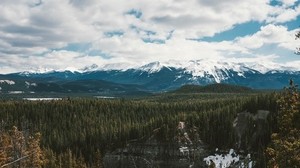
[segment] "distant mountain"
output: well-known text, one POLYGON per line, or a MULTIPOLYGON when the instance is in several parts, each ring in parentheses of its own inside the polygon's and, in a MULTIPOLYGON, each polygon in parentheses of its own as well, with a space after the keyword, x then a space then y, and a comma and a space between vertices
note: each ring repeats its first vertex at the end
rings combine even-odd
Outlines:
POLYGON ((69 93, 91 93, 103 95, 146 95, 150 94, 147 89, 142 86, 137 85, 123 84, 116 83, 100 80, 92 80, 94 79, 86 80, 70 80, 52 77, 48 77, 42 78, 36 76, 33 78, 27 77, 23 77, 16 79, 16 77, 12 77, 15 79, 5 80, 0 80, 0 93, 14 94, 27 93, 69 93))
POLYGON ((173 93, 246 93, 251 92, 254 90, 252 89, 247 87, 235 85, 225 84, 220 84, 216 83, 218 84, 210 84, 205 86, 195 85, 185 85, 175 90, 171 92, 173 93))
POLYGON ((294 79, 295 83, 300 83, 300 71, 293 67, 286 67, 278 65, 274 65, 268 66, 255 63, 245 63, 225 62, 206 60, 184 61, 171 61, 165 62, 154 62, 139 66, 133 66, 129 64, 110 64, 102 66, 92 65, 79 70, 75 70, 71 68, 64 70, 55 71, 53 70, 41 73, 39 72, 23 72, 11 74, 0 75, 0 80, 10 80, 16 83, 13 85, 3 81, 0 85, 2 92, 19 90, 30 91, 77 92, 96 92, 106 90, 113 92, 115 87, 118 90, 128 91, 157 92, 174 90, 188 84, 206 86, 204 85, 219 83, 237 85, 257 89, 280 89, 288 84, 289 79, 294 79), (35 83, 36 86, 31 85, 27 87, 26 82, 35 83))

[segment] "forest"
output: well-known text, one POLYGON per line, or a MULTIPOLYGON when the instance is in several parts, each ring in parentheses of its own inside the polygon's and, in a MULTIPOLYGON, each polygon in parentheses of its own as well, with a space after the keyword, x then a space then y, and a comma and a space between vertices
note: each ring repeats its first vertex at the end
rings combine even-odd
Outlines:
MULTIPOLYGON (((103 156, 108 152, 125 146, 132 140, 151 136, 156 128, 163 128, 163 133, 159 134, 158 141, 167 143, 175 133, 173 128, 177 127, 178 122, 183 121, 197 128, 197 132, 203 142, 207 144, 212 149, 216 148, 225 149, 236 147, 236 134, 232 126, 235 118, 240 112, 246 111, 253 114, 258 110, 267 110, 271 112, 268 119, 267 136, 259 140, 259 145, 247 150, 254 152, 257 162, 256 167, 264 167, 268 165, 280 165, 275 158, 281 155, 276 153, 278 144, 282 137, 296 137, 297 144, 291 145, 290 150, 299 149, 299 125, 288 125, 288 123, 297 123, 299 119, 299 96, 295 86, 291 86, 282 92, 256 92, 234 93, 199 93, 191 94, 177 93, 163 94, 137 99, 132 98, 108 99, 82 98, 68 98, 61 100, 46 101, 0 100, 0 167, 47 167, 51 168, 60 167, 103 167, 103 156), (279 112, 283 110, 289 110, 290 105, 295 115, 281 120, 279 112), (283 129, 295 130, 289 135, 280 135, 283 129), (282 122, 289 126, 282 126, 280 122, 282 122), (290 103, 289 97, 293 97, 290 103), (286 120, 291 121, 286 124, 286 120)), ((250 137, 245 136, 244 148, 250 144, 250 137)), ((300 164, 296 154, 293 165, 300 164)))

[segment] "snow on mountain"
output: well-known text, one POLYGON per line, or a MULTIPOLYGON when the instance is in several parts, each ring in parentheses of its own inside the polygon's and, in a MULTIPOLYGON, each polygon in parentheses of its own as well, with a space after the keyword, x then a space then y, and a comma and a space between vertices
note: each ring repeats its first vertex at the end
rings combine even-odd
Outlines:
POLYGON ((205 78, 209 79, 218 83, 225 80, 230 78, 233 74, 232 73, 236 74, 241 77, 245 77, 245 73, 256 74, 264 74, 272 72, 291 72, 299 70, 300 68, 282 65, 274 63, 269 63, 245 62, 243 63, 231 61, 226 61, 208 60, 200 59, 202 60, 182 61, 171 60, 167 62, 153 62, 139 67, 136 69, 150 73, 158 73, 161 69, 166 68, 170 69, 174 68, 179 70, 183 70, 184 72, 193 76, 191 80, 199 78, 205 78))
POLYGON ((142 66, 137 69, 151 73, 159 72, 162 68, 166 68, 171 69, 169 68, 181 69, 186 73, 190 74, 195 78, 207 77, 212 78, 218 83, 230 77, 230 70, 235 72, 240 76, 244 76, 244 73, 248 71, 255 73, 256 71, 253 69, 249 68, 245 65, 241 63, 228 62, 224 62, 209 60, 202 60, 184 61, 180 61, 170 60, 172 61, 164 62, 153 62, 143 66, 142 66))
POLYGON ((89 66, 85 66, 84 68, 80 69, 80 71, 85 72, 95 71, 99 69, 99 66, 97 64, 93 64, 89 66))
POLYGON ((246 65, 230 62, 224 62, 208 60, 204 60, 184 61, 177 61, 171 60, 173 61, 165 62, 153 62, 142 66, 137 69, 141 70, 146 71, 150 73, 158 72, 159 71, 163 68, 167 68, 184 69, 187 71, 185 72, 190 72, 195 76, 203 77, 206 74, 211 74, 215 73, 216 70, 231 70, 239 72, 242 72, 250 70, 250 69, 245 66, 246 65))
POLYGON ((231 70, 237 72, 244 73, 242 72, 248 71, 259 72, 264 74, 268 72, 273 70, 288 71, 299 71, 300 67, 292 66, 287 66, 279 64, 273 63, 268 63, 262 62, 264 63, 252 62, 243 62, 245 63, 230 61, 222 61, 208 60, 200 59, 202 60, 180 61, 172 60, 165 62, 158 62, 158 61, 150 63, 147 64, 139 67, 140 68, 137 69, 146 71, 152 73, 156 72, 160 70, 164 67, 169 68, 184 69, 188 71, 189 72, 193 72, 194 75, 199 77, 204 76, 205 73, 212 74, 217 70, 231 70))
POLYGON ((80 72, 77 68, 73 67, 67 67, 67 68, 59 70, 58 71, 60 72, 69 71, 73 73, 78 72, 80 72))
POLYGON ((194 84, 203 85, 215 83, 225 83, 245 86, 247 87, 263 89, 276 89, 284 87, 287 81, 292 78, 294 79, 296 83, 300 83, 300 71, 293 71, 292 67, 276 64, 260 62, 241 62, 226 60, 203 60, 181 61, 172 60, 163 62, 154 62, 139 66, 128 63, 109 64, 99 65, 93 64, 77 70, 76 68, 69 68, 53 71, 46 71, 46 73, 38 73, 42 71, 36 71, 32 73, 28 72, 19 73, 17 77, 16 74, 9 75, 3 75, 0 83, 5 83, 2 88, 2 90, 8 89, 7 83, 13 83, 4 80, 16 80, 19 86, 20 81, 25 81, 26 90, 35 88, 33 83, 44 82, 50 82, 61 81, 59 82, 82 80, 101 80, 115 83, 140 85, 152 91, 162 91, 174 89, 186 84, 194 84))
POLYGON ((89 66, 87 66, 78 70, 78 72, 84 72, 101 71, 114 70, 118 70, 125 71, 132 68, 136 68, 135 67, 134 65, 129 63, 124 63, 125 62, 121 63, 107 64, 105 64, 100 66, 96 64, 93 64, 89 66))
POLYGON ((43 74, 48 73, 55 72, 55 70, 47 68, 39 68, 37 69, 33 69, 26 71, 20 72, 19 74, 24 76, 28 76, 32 74, 43 74))
POLYGON ((27 81, 25 81, 25 83, 26 87, 33 86, 37 86, 37 84, 35 83, 31 83, 27 81))
POLYGON ((169 65, 168 65, 164 63, 159 62, 157 61, 158 62, 153 62, 142 66, 136 69, 144 71, 151 73, 159 72, 161 69, 165 67, 165 68, 169 68, 169 65))
POLYGON ((125 71, 129 69, 133 69, 131 68, 135 69, 136 67, 135 65, 130 63, 124 62, 120 63, 106 64, 99 67, 99 70, 120 70, 125 71))
POLYGON ((215 80, 218 84, 219 83, 223 80, 227 79, 230 76, 229 71, 231 70, 236 72, 242 76, 245 71, 248 71, 248 69, 243 66, 239 64, 235 64, 226 62, 210 61, 202 60, 199 60, 195 61, 189 61, 186 67, 183 68, 186 69, 186 72, 190 73, 194 76, 192 77, 205 77, 212 76, 215 80))
POLYGON ((20 73, 26 75, 33 73, 37 74, 44 73, 57 72, 61 72, 68 71, 73 73, 77 72, 82 73, 97 71, 106 71, 117 70, 125 72, 130 69, 132 69, 146 72, 150 74, 156 73, 160 72, 164 67, 172 71, 175 69, 183 72, 176 77, 179 78, 184 74, 189 74, 193 77, 189 80, 195 80, 201 78, 206 78, 208 81, 220 83, 221 82, 231 78, 234 75, 245 78, 245 73, 250 74, 261 74, 281 72, 292 72, 300 69, 299 67, 286 66, 270 62, 264 62, 260 63, 256 62, 243 62, 243 63, 232 60, 225 60, 201 59, 199 60, 183 61, 171 60, 163 62, 156 61, 143 65, 138 66, 130 63, 124 62, 120 63, 108 64, 101 65, 93 64, 80 69, 78 69, 71 67, 64 69, 54 71, 50 69, 38 69, 35 71, 31 71, 20 73))

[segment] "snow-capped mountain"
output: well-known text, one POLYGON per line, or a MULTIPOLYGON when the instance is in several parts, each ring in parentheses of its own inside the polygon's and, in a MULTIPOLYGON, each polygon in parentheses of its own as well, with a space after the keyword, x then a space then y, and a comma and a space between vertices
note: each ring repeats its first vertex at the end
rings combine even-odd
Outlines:
MULTIPOLYGON (((234 66, 229 68, 228 64, 221 64, 217 62, 216 61, 213 65, 211 62, 198 61, 178 62, 173 62, 175 61, 168 63, 154 62, 144 65, 136 69, 138 70, 146 72, 150 74, 156 73, 160 72, 163 68, 166 68, 172 71, 172 69, 179 70, 186 74, 190 74, 192 77, 191 79, 203 78, 207 77, 212 78, 215 82, 219 83, 223 80, 227 78, 228 74, 229 75, 227 71, 232 69, 232 70, 236 68, 234 66)), ((177 75, 177 79, 182 77, 182 75, 178 76, 177 75)), ((243 72, 239 70, 238 70, 238 72, 243 72)))
MULTIPOLYGON (((182 61, 171 60, 166 62, 154 62, 138 66, 126 63, 99 65, 94 64, 77 70, 73 68, 69 68, 65 70, 48 71, 44 73, 36 72, 23 72, 14 74, 0 75, 0 80, 17 80, 28 81, 32 83, 36 83, 36 86, 32 86, 29 88, 38 88, 41 83, 45 84, 46 83, 56 84, 60 91, 65 89, 72 91, 72 89, 65 88, 67 85, 63 87, 64 83, 71 82, 80 81, 80 86, 84 85, 86 91, 94 91, 101 88, 102 85, 94 81, 103 81, 113 83, 114 87, 119 84, 126 88, 130 85, 130 88, 138 88, 138 90, 149 91, 162 91, 175 89, 186 84, 196 84, 203 85, 215 83, 223 83, 239 85, 260 89, 278 89, 282 88, 288 84, 289 79, 294 79, 296 83, 300 83, 300 68, 294 67, 288 67, 277 64, 260 64, 252 62, 244 62, 244 63, 225 61, 204 60, 182 61), (88 84, 89 82, 94 83, 92 90, 88 84)), ((42 87, 47 88, 48 84, 42 87)))
MULTIPOLYGON (((262 74, 279 72, 290 73, 297 72, 296 67, 288 67, 282 66, 278 64, 273 64, 268 66, 260 64, 253 62, 242 63, 230 62, 226 62, 207 60, 182 61, 173 61, 166 62, 153 62, 142 66, 136 69, 150 73, 155 73, 159 72, 163 68, 182 70, 184 73, 192 75, 192 79, 196 80, 200 78, 209 78, 213 82, 220 83, 225 81, 231 78, 234 74, 240 77, 246 78, 245 74, 262 74)), ((300 71, 299 67, 298 71, 300 71)))

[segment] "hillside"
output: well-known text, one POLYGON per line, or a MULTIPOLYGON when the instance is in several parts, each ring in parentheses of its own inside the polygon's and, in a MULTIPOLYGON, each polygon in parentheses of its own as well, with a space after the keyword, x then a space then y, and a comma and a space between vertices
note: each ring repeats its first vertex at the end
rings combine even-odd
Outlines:
POLYGON ((195 85, 185 85, 174 91, 171 92, 173 93, 243 93, 248 92, 246 93, 253 91, 251 88, 242 86, 226 84, 210 84, 205 86, 195 85))
POLYGON ((89 93, 105 95, 148 95, 149 93, 145 87, 135 84, 123 84, 117 83, 101 80, 91 79, 71 80, 67 80, 56 77, 49 77, 45 79, 25 78, 21 78, 17 79, 11 78, 5 78, 4 80, 0 80, 0 93, 7 94, 28 94, 35 95, 39 93, 48 93, 46 94, 55 93, 74 93, 72 94, 79 93, 89 93))

